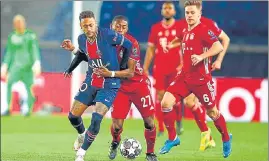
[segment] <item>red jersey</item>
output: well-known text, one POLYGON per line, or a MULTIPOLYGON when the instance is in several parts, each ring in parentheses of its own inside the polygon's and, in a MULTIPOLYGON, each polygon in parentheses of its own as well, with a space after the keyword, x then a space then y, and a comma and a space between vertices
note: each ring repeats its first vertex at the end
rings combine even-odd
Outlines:
POLYGON ((202 54, 210 48, 213 44, 214 43, 218 41, 218 37, 214 34, 212 30, 205 25, 201 23, 189 31, 188 27, 184 28, 182 33, 179 38, 182 39, 182 43, 183 65, 182 74, 184 75, 186 82, 190 83, 191 84, 202 84, 207 82, 212 79, 211 74, 209 58, 204 59, 203 61, 194 66, 192 64, 191 57, 193 54, 200 55, 202 54))
MULTIPOLYGON (((141 68, 140 59, 140 49, 138 41, 133 37, 129 34, 125 34, 124 37, 125 37, 132 42, 133 48, 132 46, 132 51, 129 58, 135 60, 136 62, 135 73, 133 77, 128 79, 129 80, 125 80, 121 83, 124 83, 126 81, 140 81, 144 80, 146 76, 143 73, 143 68, 141 68)), ((116 50, 118 50, 118 57, 120 61, 122 58, 123 53, 123 49, 124 48, 120 47, 116 50)))
POLYGON ((151 29, 148 40, 148 44, 150 45, 154 45, 155 47, 155 56, 154 65, 156 68, 157 72, 162 72, 164 74, 168 74, 172 72, 175 72, 177 67, 180 65, 180 48, 174 48, 165 53, 163 49, 173 40, 175 39, 179 28, 177 21, 176 21, 172 24, 170 26, 166 26, 162 20, 161 22, 154 24, 151 28, 151 29))

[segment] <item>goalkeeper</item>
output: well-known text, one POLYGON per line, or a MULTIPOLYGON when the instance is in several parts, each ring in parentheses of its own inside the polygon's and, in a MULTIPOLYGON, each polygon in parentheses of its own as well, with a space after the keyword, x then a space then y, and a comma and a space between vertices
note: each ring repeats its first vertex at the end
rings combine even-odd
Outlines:
POLYGON ((12 91, 11 90, 13 84, 19 81, 23 82, 26 88, 28 98, 27 96, 26 102, 21 102, 27 104, 26 108, 22 109, 22 115, 30 115, 32 111, 32 107, 34 103, 34 97, 31 89, 34 81, 34 77, 39 75, 41 72, 40 53, 37 38, 35 33, 27 29, 26 30, 26 25, 25 18, 21 15, 16 15, 13 20, 14 30, 13 32, 9 34, 8 39, 6 50, 4 57, 4 60, 1 67, 1 78, 7 81, 7 93, 8 109, 6 113, 8 115, 10 114, 11 110, 12 91))

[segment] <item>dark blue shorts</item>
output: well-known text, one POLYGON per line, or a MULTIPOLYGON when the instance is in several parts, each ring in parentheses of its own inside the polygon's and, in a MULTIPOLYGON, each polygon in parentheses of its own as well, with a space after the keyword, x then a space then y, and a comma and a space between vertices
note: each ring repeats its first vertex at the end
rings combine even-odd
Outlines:
POLYGON ((94 105, 96 102, 100 102, 107 106, 108 108, 109 109, 112 105, 114 101, 117 94, 118 90, 117 88, 108 89, 102 88, 98 88, 91 86, 91 79, 88 78, 87 77, 81 86, 78 93, 77 94, 74 99, 88 106, 94 105))

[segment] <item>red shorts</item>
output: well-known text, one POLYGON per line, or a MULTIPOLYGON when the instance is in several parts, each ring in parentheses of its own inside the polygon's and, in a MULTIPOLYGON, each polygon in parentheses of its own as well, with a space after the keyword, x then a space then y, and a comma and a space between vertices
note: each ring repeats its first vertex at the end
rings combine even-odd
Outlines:
POLYGON ((169 86, 170 84, 175 78, 177 74, 176 69, 175 72, 173 72, 169 74, 164 74, 160 72, 155 71, 153 75, 154 81, 154 87, 155 89, 160 91, 163 90, 165 91, 169 86))
POLYGON ((111 110, 112 118, 119 119, 126 119, 131 107, 131 104, 134 103, 134 104, 139 111, 142 117, 145 118, 154 115, 155 109, 154 111, 154 106, 151 94, 150 86, 150 82, 147 77, 147 80, 142 82, 137 82, 123 83, 120 88, 114 101, 111 110))
POLYGON ((199 85, 189 84, 184 80, 184 76, 180 75, 178 75, 175 80, 171 83, 167 90, 167 92, 169 92, 175 96, 177 102, 181 100, 182 96, 184 98, 188 96, 189 94, 193 93, 205 107, 209 109, 214 107, 215 105, 215 92, 212 79, 211 81, 210 79, 206 84, 199 85))

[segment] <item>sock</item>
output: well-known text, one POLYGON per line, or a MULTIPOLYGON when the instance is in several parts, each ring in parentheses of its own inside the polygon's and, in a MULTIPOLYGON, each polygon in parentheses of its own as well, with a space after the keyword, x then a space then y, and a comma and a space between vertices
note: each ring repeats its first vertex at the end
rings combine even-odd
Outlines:
POLYGON ((226 125, 226 122, 222 114, 221 115, 220 111, 217 117, 213 119, 215 127, 216 127, 221 134, 222 136, 222 141, 225 142, 229 141, 230 138, 228 132, 226 125))
POLYGON ((192 112, 193 115, 197 125, 198 125, 199 128, 201 132, 209 131, 208 130, 208 129, 205 118, 204 111, 201 107, 202 106, 196 106, 196 105, 191 109, 193 109, 192 112))
POLYGON ((113 140, 113 142, 115 142, 119 143, 121 139, 121 134, 123 130, 122 128, 119 130, 115 130, 111 124, 111 128, 110 129, 113 140))
POLYGON ((175 122, 176 118, 176 114, 174 109, 170 110, 172 111, 163 111, 164 121, 164 123, 168 132, 169 141, 170 140, 174 140, 176 136, 175 122))
POLYGON ((164 132, 164 125, 163 114, 161 110, 161 106, 160 101, 156 100, 156 108, 155 115, 158 122, 158 128, 159 132, 164 132))
POLYGON ((101 122, 103 118, 103 116, 95 112, 92 115, 91 124, 87 130, 83 144, 81 147, 83 150, 87 150, 91 145, 92 143, 95 139, 98 133, 99 133, 100 127, 101 122))
POLYGON ((174 107, 176 114, 176 120, 177 124, 181 124, 182 116, 182 110, 181 103, 176 103, 178 104, 174 105, 174 107))
POLYGON ((79 134, 82 134, 85 130, 85 129, 82 118, 80 117, 82 116, 77 116, 73 115, 70 111, 68 117, 68 118, 73 127, 76 129, 79 134))
POLYGON ((154 149, 156 137, 156 130, 155 126, 152 130, 146 129, 145 128, 144 135, 146 140, 147 146, 147 153, 154 153, 154 149))

